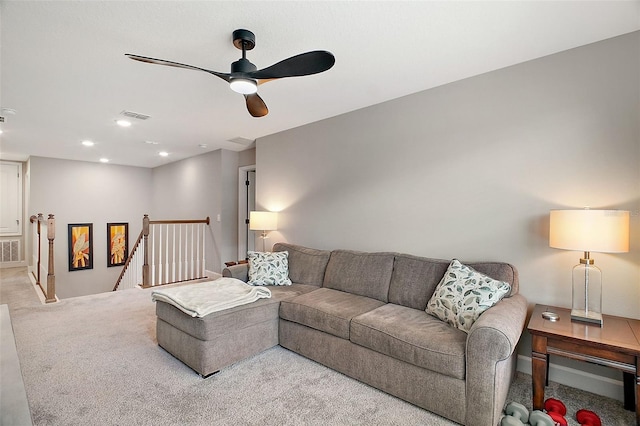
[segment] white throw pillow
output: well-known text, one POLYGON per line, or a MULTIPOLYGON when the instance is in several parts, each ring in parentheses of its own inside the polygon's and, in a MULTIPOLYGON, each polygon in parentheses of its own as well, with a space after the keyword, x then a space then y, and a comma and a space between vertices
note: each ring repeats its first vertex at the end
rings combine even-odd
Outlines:
POLYGON ((493 279, 454 259, 450 264, 442 279, 436 288, 426 308, 426 312, 459 329, 468 333, 474 323, 482 313, 494 305, 510 292, 511 288, 510 284, 493 279))
POLYGON ((288 275, 288 251, 274 252, 258 252, 248 251, 249 264, 248 275, 248 285, 291 285, 292 283, 288 275))

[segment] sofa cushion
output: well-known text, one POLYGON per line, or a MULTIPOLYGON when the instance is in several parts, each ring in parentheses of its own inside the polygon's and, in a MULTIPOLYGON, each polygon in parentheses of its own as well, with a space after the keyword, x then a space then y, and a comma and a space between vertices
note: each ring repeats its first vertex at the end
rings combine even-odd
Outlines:
POLYGON ((509 283, 493 279, 454 259, 448 268, 427 305, 426 312, 438 318, 463 331, 468 332, 475 321, 482 313, 500 301, 511 289, 509 283))
POLYGON ((433 259, 403 254, 396 254, 394 262, 393 274, 391 280, 389 291, 389 302, 400 305, 424 311, 428 301, 445 272, 450 262, 446 260, 433 259))
POLYGON ((212 313, 201 318, 194 318, 184 313, 177 308, 165 302, 156 302, 156 313, 158 317, 178 329, 200 340, 211 340, 219 336, 262 322, 271 320, 278 317, 279 302, 318 289, 314 286, 295 284, 291 286, 276 286, 269 287, 272 295, 270 299, 261 299, 255 302, 212 313))
POLYGON ((335 250, 331 254, 324 278, 323 287, 379 300, 386 303, 388 298, 389 285, 393 269, 394 253, 370 253, 342 250, 335 250))
POLYGON ((465 379, 465 353, 467 334, 435 318, 423 311, 393 304, 387 304, 383 306, 353 318, 351 325, 350 340, 354 343, 417 366, 441 373, 459 379, 465 379))
POLYGON ((317 286, 320 287, 323 281, 327 264, 331 255, 331 251, 319 250, 286 243, 276 243, 273 248, 273 252, 288 251, 289 275, 291 282, 317 286))
POLYGON ((282 302, 280 308, 280 318, 307 326, 345 339, 349 339, 350 324, 352 318, 382 306, 384 304, 378 300, 327 288, 320 288, 314 291, 282 302))
POLYGON ((288 252, 284 251, 275 253, 267 252, 260 252, 248 251, 249 262, 248 279, 247 283, 250 285, 262 286, 260 285, 291 285, 292 283, 289 278, 288 257, 288 252))

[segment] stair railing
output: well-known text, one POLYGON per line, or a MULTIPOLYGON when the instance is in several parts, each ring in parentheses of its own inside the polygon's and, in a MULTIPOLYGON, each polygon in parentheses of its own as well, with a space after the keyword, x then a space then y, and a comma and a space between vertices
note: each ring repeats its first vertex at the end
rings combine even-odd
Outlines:
POLYGON ((205 252, 207 231, 210 221, 209 217, 202 220, 165 220, 153 221, 149 219, 148 215, 144 215, 142 230, 127 259, 113 290, 132 288, 139 285, 144 288, 155 286, 205 278, 205 252))
POLYGON ((125 289, 132 288, 143 283, 142 276, 143 254, 141 250, 138 250, 143 237, 143 231, 141 231, 135 242, 129 255, 126 260, 122 270, 112 291, 125 289))
POLYGON ((54 251, 55 229, 55 218, 53 214, 49 214, 47 220, 44 219, 43 214, 39 214, 30 216, 30 223, 35 224, 34 239, 32 249, 32 259, 35 270, 31 270, 37 284, 45 296, 45 303, 57 302, 55 290, 55 270, 54 251), (42 282, 40 277, 46 273, 46 287, 42 282), (46 229, 45 233, 42 229, 43 225, 46 229), (44 263, 42 259, 46 259, 44 263))

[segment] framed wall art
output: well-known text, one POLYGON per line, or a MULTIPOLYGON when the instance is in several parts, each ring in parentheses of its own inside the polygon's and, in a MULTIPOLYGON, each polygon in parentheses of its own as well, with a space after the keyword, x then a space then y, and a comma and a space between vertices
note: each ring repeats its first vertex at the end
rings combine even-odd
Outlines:
POLYGON ((68 224, 68 231, 69 257, 69 271, 74 271, 94 268, 93 267, 93 240, 92 223, 85 223, 81 224, 68 224))
POLYGON ((107 223, 107 265, 108 267, 124 265, 128 256, 128 223, 107 223))

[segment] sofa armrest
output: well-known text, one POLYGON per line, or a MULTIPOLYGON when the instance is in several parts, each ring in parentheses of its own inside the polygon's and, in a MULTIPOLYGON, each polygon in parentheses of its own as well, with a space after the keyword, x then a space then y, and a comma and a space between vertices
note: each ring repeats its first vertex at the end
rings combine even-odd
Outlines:
POLYGON ((517 294, 511 297, 505 298, 481 315, 471 328, 467 338, 466 353, 466 364, 467 416, 465 425, 497 425, 511 382, 516 360, 514 354, 518 342, 523 331, 527 312, 527 300, 521 295, 517 294))
POLYGON ((222 274, 223 277, 229 277, 238 279, 247 282, 248 280, 248 263, 241 264, 230 266, 223 269, 222 274))

